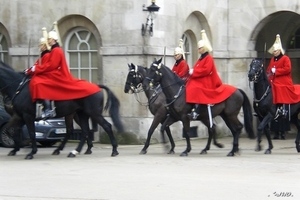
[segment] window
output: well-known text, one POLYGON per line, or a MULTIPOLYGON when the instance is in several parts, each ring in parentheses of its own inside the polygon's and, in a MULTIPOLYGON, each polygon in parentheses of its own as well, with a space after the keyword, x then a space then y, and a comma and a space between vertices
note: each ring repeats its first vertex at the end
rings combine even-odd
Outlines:
POLYGON ((8 44, 6 39, 4 35, 0 32, 0 60, 6 63, 8 63, 8 44))
POLYGON ((295 31, 294 35, 292 35, 289 45, 289 49, 300 49, 300 28, 298 28, 296 32, 295 31))
POLYGON ((192 46, 189 44, 191 44, 191 40, 188 34, 187 35, 186 33, 182 35, 182 38, 184 47, 185 55, 185 59, 189 66, 192 67, 193 65, 192 52, 191 54, 192 50, 192 46))
POLYGON ((76 77, 90 81, 88 82, 98 83, 98 62, 97 51, 98 53, 97 43, 96 39, 92 33, 86 29, 82 28, 76 28, 69 34, 66 40, 66 55, 69 65, 71 73, 76 77))

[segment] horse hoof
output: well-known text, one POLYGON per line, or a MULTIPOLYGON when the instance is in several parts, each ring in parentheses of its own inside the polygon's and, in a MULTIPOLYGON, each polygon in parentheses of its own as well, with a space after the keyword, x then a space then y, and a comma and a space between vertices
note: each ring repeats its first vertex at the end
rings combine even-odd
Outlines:
POLYGON ((8 155, 9 156, 15 156, 16 154, 16 152, 12 151, 10 151, 8 155))
POLYGON ((175 154, 175 151, 174 150, 170 150, 167 154, 175 154))
POLYGON ((181 157, 188 156, 188 153, 184 152, 180 154, 181 157))
POLYGON ((114 151, 113 153, 112 151, 111 157, 115 157, 115 156, 119 155, 118 151, 114 151))
POLYGON ((24 158, 27 160, 33 159, 33 155, 28 155, 24 158))
POLYGON ((230 152, 226 155, 229 157, 233 157, 234 155, 234 153, 232 152, 230 152))
POLYGON ((271 150, 267 149, 265 152, 265 154, 271 154, 271 150))
POLYGON ((207 151, 205 150, 203 150, 199 153, 202 154, 207 154, 207 151))
POLYGON ((92 154, 92 151, 90 149, 86 150, 86 152, 84 154, 88 155, 92 154))
POLYGON ((70 152, 68 156, 66 157, 71 157, 72 158, 77 156, 71 152, 70 152))
POLYGON ((139 154, 142 155, 143 155, 147 154, 147 150, 141 150, 139 154))
POLYGON ((60 153, 60 151, 58 150, 54 150, 56 151, 53 151, 52 155, 59 155, 60 153))
POLYGON ((258 152, 262 150, 261 146, 257 146, 255 150, 256 151, 258 152))

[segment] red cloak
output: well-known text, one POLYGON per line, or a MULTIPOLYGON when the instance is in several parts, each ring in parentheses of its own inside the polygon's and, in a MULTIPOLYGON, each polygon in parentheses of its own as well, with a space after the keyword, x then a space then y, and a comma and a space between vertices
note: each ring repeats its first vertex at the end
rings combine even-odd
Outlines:
POLYGON ((292 81, 291 72, 291 63, 289 57, 285 55, 280 55, 277 57, 273 57, 271 60, 266 72, 269 76, 269 80, 272 88, 273 99, 273 103, 276 104, 291 104, 300 102, 300 85, 294 85, 292 81), (271 70, 274 66, 276 70, 274 75, 271 71, 271 70))
POLYGON ((193 72, 190 77, 186 85, 186 103, 207 104, 216 104, 221 102, 225 100, 238 89, 234 87, 226 84, 223 84, 218 74, 212 57, 206 52, 195 64, 193 68, 193 72))
POLYGON ((84 80, 74 78, 71 74, 67 65, 66 60, 64 54, 62 50, 58 45, 54 45, 49 55, 49 58, 46 62, 42 61, 42 63, 37 62, 35 65, 35 71, 33 72, 33 76, 30 82, 30 90, 33 102, 39 99, 56 100, 69 100, 81 98, 91 95, 100 91, 100 88, 95 84, 88 82, 84 80))

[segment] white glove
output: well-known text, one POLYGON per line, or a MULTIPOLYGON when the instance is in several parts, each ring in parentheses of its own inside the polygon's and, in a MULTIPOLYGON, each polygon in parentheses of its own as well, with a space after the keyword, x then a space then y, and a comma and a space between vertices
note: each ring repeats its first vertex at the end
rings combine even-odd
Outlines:
POLYGON ((35 65, 31 67, 31 71, 34 72, 35 70, 35 65))
POLYGON ((272 73, 275 74, 276 68, 274 66, 271 70, 272 73))
POLYGON ((190 69, 189 72, 190 76, 193 72, 193 69, 190 69))

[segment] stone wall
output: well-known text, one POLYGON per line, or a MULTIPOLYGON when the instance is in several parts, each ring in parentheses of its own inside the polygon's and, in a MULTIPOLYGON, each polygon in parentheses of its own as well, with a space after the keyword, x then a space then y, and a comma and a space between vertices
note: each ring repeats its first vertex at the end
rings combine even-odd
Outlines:
MULTIPOLYGON (((37 42, 41 35, 41 28, 46 26, 49 31, 54 21, 60 22, 59 27, 64 37, 71 26, 88 26, 96 35, 99 47, 99 82, 108 86, 116 93, 121 103, 121 116, 128 132, 134 132, 140 137, 145 137, 152 119, 150 112, 136 101, 133 95, 124 94, 123 90, 127 72, 127 64, 132 63, 148 67, 154 58, 159 58, 165 55, 165 62, 167 66, 172 67, 174 62, 172 54, 174 49, 178 44, 178 40, 184 32, 189 32, 193 38, 193 47, 196 52, 196 44, 200 37, 200 30, 205 29, 214 49, 213 54, 217 67, 223 82, 233 85, 242 89, 247 93, 250 100, 252 99, 252 91, 247 80, 247 74, 250 62, 257 54, 255 50, 258 33, 265 25, 264 20, 273 14, 283 10, 294 13, 299 13, 299 1, 295 0, 284 1, 280 0, 263 1, 259 0, 248 1, 234 0, 191 0, 187 1, 177 0, 157 0, 156 3, 160 8, 159 12, 155 13, 154 20, 154 36, 141 36, 141 25, 146 22, 147 12, 141 10, 144 3, 146 7, 151 4, 150 0, 95 0, 91 1, 69 0, 58 1, 54 0, 41 1, 37 0, 26 1, 12 0, 0 0, 0 22, 7 30, 9 34, 11 45, 9 52, 11 56, 11 65, 19 70, 23 70, 35 62, 38 56, 37 42), (30 40, 30 57, 28 60, 28 48, 30 40)), ((176 123, 172 128, 175 138, 181 138, 181 123, 176 123)), ((206 137, 205 128, 198 121, 200 137, 206 137)), ((193 64, 198 57, 197 53, 193 52, 193 64)), ((153 137, 160 138, 158 134, 159 126, 153 137)), ((219 119, 218 123, 222 128, 225 124, 219 119)), ((275 38, 275 34, 271 34, 271 43, 275 38)))

